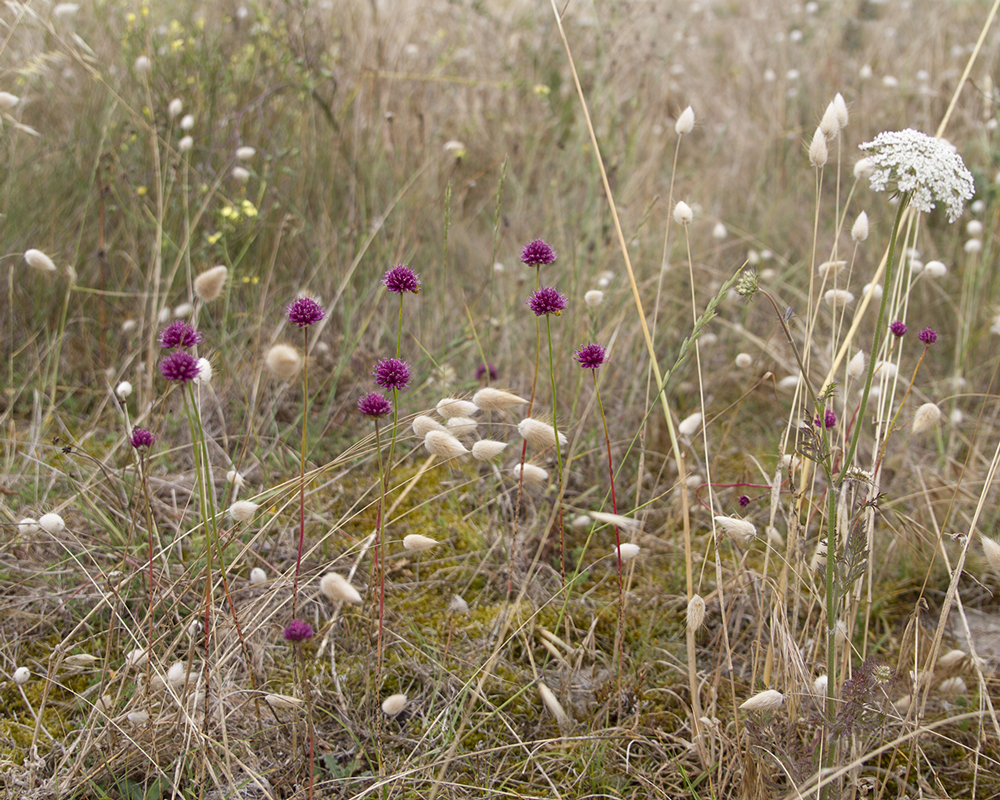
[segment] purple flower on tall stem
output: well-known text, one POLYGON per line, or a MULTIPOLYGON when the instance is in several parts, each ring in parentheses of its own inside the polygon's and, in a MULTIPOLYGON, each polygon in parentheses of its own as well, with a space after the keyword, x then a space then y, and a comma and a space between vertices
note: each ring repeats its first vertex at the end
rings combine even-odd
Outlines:
POLYGON ((186 383, 191 381, 198 375, 200 370, 197 359, 186 351, 178 350, 164 357, 160 363, 160 370, 163 377, 168 380, 186 383))
POLYGON ((822 419, 817 415, 814 420, 814 424, 818 427, 825 427, 826 429, 830 429, 836 425, 837 419, 835 412, 831 409, 826 409, 822 418, 822 419))
POLYGON ((491 362, 486 363, 480 363, 476 370, 476 380, 481 382, 488 373, 489 381, 497 380, 498 376, 498 371, 496 366, 491 362))
POLYGON ((567 300, 566 296, 561 294, 553 287, 542 287, 531 294, 526 302, 537 317, 544 316, 550 314, 560 315, 562 311, 566 309, 567 305, 567 300))
POLYGON ((536 267, 553 263, 557 259, 557 254, 551 246, 541 239, 536 239, 523 246, 521 253, 521 261, 527 265, 536 267))
POLYGON ((396 293, 401 295, 405 292, 415 293, 419 293, 420 289, 420 282, 418 274, 413 271, 408 265, 400 264, 393 267, 386 272, 381 282, 389 292, 396 293))
POLYGON ((918 340, 927 346, 934 344, 937 340, 938 336, 937 332, 929 328, 924 328, 918 335, 918 340))
POLYGON ((372 392, 362 396, 359 400, 357 406, 360 413, 366 416, 377 418, 386 416, 392 413, 392 405, 390 401, 381 394, 377 392, 372 392))
POLYGON ((309 639, 315 635, 312 627, 309 623, 294 618, 284 630, 284 638, 289 641, 301 641, 309 639))
POLYGON ((749 497, 746 495, 741 495, 738 499, 739 505, 742 507, 746 507, 751 502, 749 497))
POLYGON ((908 327, 902 320, 896 320, 890 324, 889 329, 892 334, 898 338, 902 337, 908 331, 908 327))
POLYGON ((287 311, 289 322, 300 327, 310 326, 322 320, 325 315, 325 310, 311 298, 307 297, 300 297, 294 301, 288 306, 287 311))
POLYGON ((378 361, 372 373, 378 386, 387 390, 396 390, 405 389, 410 383, 412 376, 410 368, 406 361, 396 358, 386 358, 378 361))
POLYGON ((133 448, 137 450, 145 450, 152 446, 155 441, 156 436, 147 430, 142 428, 137 427, 133 429, 132 433, 129 437, 129 441, 133 448))
POLYGON ((192 326, 181 320, 176 320, 160 331, 159 338, 160 348, 184 348, 191 347, 202 341, 202 335, 192 326))
POLYGON ((574 352, 574 357, 583 369, 596 369, 604 364, 606 357, 606 350, 604 346, 596 343, 592 343, 574 352))

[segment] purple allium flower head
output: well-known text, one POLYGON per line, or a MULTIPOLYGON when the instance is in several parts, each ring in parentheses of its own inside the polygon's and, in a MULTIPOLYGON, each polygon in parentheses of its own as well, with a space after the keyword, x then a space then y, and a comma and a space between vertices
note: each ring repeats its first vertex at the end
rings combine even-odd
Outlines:
POLYGON ((137 450, 145 450, 152 446, 155 441, 156 436, 144 428, 135 427, 129 437, 130 444, 137 450))
POLYGON ((386 272, 381 282, 389 292, 400 294, 406 292, 419 293, 420 289, 420 283, 418 274, 413 271, 408 265, 400 264, 393 267, 386 272))
POLYGON ((551 246, 542 239, 536 239, 523 246, 521 253, 521 261, 528 266, 539 266, 554 263, 558 255, 551 246))
POLYGON ((566 296, 561 294, 553 287, 544 287, 533 292, 526 302, 537 317, 551 314, 560 315, 562 311, 566 309, 567 305, 567 300, 566 296))
POLYGON ((937 332, 929 328, 924 328, 918 335, 918 340, 928 346, 934 344, 937 340, 938 335, 937 332))
POLYGON ((310 326, 322 320, 325 315, 325 310, 311 298, 307 297, 300 297, 294 301, 287 307, 287 311, 289 322, 300 327, 310 326))
POLYGON ((604 364, 606 356, 606 350, 604 346, 596 343, 592 343, 574 352, 574 357, 583 369, 596 369, 604 364))
POLYGON ((378 418, 392 413, 392 406, 389 400, 381 394, 377 392, 372 392, 362 396, 359 400, 357 406, 360 413, 374 418, 378 418))
POLYGON ((898 338, 904 336, 908 329, 908 327, 902 320, 896 320, 890 324, 889 329, 892 334, 898 338))
POLYGON ((396 358, 386 358, 378 361, 372 373, 375 379, 376 384, 382 388, 389 390, 406 388, 409 384, 412 376, 410 368, 407 362, 396 358))
POLYGON ((744 494, 739 497, 738 502, 741 507, 746 507, 751 502, 749 497, 744 494))
POLYGON ((835 412, 831 409, 827 409, 824 413, 823 417, 821 418, 817 415, 814 419, 814 424, 818 427, 825 427, 826 429, 830 429, 836 425, 837 419, 835 412))
POLYGON ((314 634, 313 628, 310 624, 302 620, 294 619, 289 624, 284 631, 284 639, 291 641, 300 641, 312 638, 314 634))
POLYGON ((186 351, 178 350, 164 357, 160 363, 160 371, 165 379, 187 383, 194 379, 200 372, 198 361, 195 357, 186 351))
POLYGON ((202 335, 190 325, 182 320, 177 320, 161 330, 159 337, 160 348, 170 348, 191 347, 202 341, 202 335))
POLYGON ((476 380, 481 381, 488 374, 491 381, 498 379, 498 370, 495 364, 490 362, 486 363, 480 363, 476 370, 476 380))

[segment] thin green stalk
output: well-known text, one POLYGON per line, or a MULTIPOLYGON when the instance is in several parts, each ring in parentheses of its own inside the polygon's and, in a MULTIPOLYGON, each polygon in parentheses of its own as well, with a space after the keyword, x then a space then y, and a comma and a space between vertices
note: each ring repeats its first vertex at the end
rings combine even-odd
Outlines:
POLYGON ((551 389, 553 410, 552 423, 555 441, 557 460, 557 524, 559 528, 560 544, 561 576, 562 583, 565 588, 566 580, 565 542, 563 520, 563 480, 562 475, 563 469, 557 419, 557 392, 554 368, 554 356, 551 336, 550 315, 546 314, 546 328, 548 345, 551 389))
POLYGON ((296 566, 293 585, 292 612, 292 618, 296 619, 297 603, 297 592, 301 566, 301 561, 304 544, 304 528, 305 524, 304 511, 305 465, 307 441, 308 407, 309 403, 308 382, 308 336, 309 326, 305 325, 303 328, 304 342, 303 377, 303 412, 300 455, 299 498, 300 511, 299 518, 299 537, 296 566))

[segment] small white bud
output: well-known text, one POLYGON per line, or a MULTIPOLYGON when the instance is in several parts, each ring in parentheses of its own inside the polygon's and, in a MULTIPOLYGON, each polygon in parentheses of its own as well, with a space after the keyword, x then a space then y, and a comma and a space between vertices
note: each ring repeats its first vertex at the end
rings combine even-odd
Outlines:
POLYGON ((409 534, 403 538, 403 545, 405 549, 418 552, 430 549, 436 546, 439 542, 429 537, 418 534, 409 534))
POLYGON ((63 519, 59 514, 53 513, 47 513, 38 520, 38 525, 46 532, 52 535, 58 534, 65 530, 66 525, 63 519))
POLYGON ((150 72, 151 68, 151 61, 147 56, 143 55, 137 57, 134 63, 135 71, 141 74, 146 74, 150 72))
POLYGON ((185 131, 189 131, 193 129, 194 125, 194 117, 189 114, 182 117, 180 124, 181 129, 185 131))
POLYGON ((35 249, 29 249, 24 254, 25 261, 28 265, 37 270, 44 272, 55 272, 57 268, 51 258, 39 250, 35 249))
POLYGON ((383 713, 387 716, 394 717, 403 711, 407 704, 408 700, 406 694, 399 693, 390 696, 384 700, 381 706, 383 713))
POLYGON ((828 150, 825 135, 821 129, 817 128, 815 132, 809 148, 809 157, 811 165, 818 168, 824 166, 828 159, 828 150))
POLYGON ((18 686, 22 686, 27 683, 31 676, 30 670, 26 667, 21 666, 15 670, 12 676, 13 680, 18 686))
POLYGON ((181 113, 183 106, 182 102, 179 98, 175 98, 170 101, 167 109, 169 118, 172 119, 176 117, 181 113))
POLYGON ((681 201, 676 204, 673 212, 675 221, 679 224, 685 225, 691 223, 693 220, 693 210, 686 202, 681 201))
POLYGON ((692 106, 688 105, 678 118, 675 124, 675 130, 678 135, 682 136, 691 132, 695 122, 695 116, 692 106))
POLYGON ((837 116, 836 105, 832 102, 828 104, 819 125, 819 128, 827 140, 833 140, 839 132, 840 127, 837 116))
POLYGON ((866 360, 864 352, 859 350, 851 359, 848 364, 847 369, 848 376, 854 379, 860 378, 864 373, 866 362, 866 360))
POLYGON ((130 382, 126 381, 122 381, 117 385, 115 392, 116 396, 121 400, 124 400, 132 394, 133 388, 130 382))
POLYGON ((622 543, 618 549, 620 559, 622 564, 630 562, 638 556, 640 552, 640 546, 633 543, 622 543))
POLYGON ((869 226, 868 217, 865 211, 862 211, 856 219, 852 227, 851 233, 852 239, 856 242, 864 241, 868 238, 869 230, 869 226))
POLYGON ((474 443, 472 447, 472 453, 474 458, 481 461, 488 461, 496 457, 507 447, 507 443, 491 440, 481 440, 474 443))
POLYGON ((229 515, 235 522, 247 524, 253 520, 259 506, 258 504, 246 500, 233 503, 229 508, 229 515))
POLYGON ((678 433, 684 436, 690 437, 696 434, 700 430, 702 421, 702 413, 695 412, 686 418, 679 423, 677 429, 678 433))
POLYGON ((235 153, 237 159, 241 161, 247 161, 253 158, 256 154, 256 149, 251 146, 243 146, 238 148, 235 153))
MULTIPOLYGON (((548 478, 548 472, 542 468, 530 463, 525 463, 523 471, 523 481, 527 484, 543 484, 548 478)), ((520 478, 522 472, 520 464, 513 466, 512 473, 516 479, 520 478)))
POLYGON ((751 366, 753 359, 751 355, 746 353, 739 353, 736 357, 735 362, 736 366, 741 369, 745 369, 751 366))
POLYGON ((604 292, 600 290, 590 290, 585 293, 584 298, 585 303, 587 306, 594 307, 601 305, 604 298, 604 292))
POLYGON ((838 126, 843 129, 848 124, 849 118, 847 105, 841 93, 839 91, 835 96, 834 101, 834 106, 836 111, 838 126))
POLYGON ((332 602, 344 602, 355 605, 360 605, 363 599, 357 589, 338 573, 330 572, 323 577, 320 583, 321 592, 332 602))
POLYGON ((256 586, 265 583, 267 579, 266 573, 261 567, 254 567, 251 571, 249 578, 250 584, 256 586))

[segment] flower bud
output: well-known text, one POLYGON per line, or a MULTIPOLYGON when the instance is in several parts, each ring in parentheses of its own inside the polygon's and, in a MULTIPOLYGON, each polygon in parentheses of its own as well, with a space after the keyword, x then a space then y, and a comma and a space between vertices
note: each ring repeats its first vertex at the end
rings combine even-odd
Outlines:
POLYGON ((691 106, 689 104, 678 118, 675 124, 675 130, 678 135, 682 136, 691 132, 693 128, 695 120, 695 115, 691 106))

